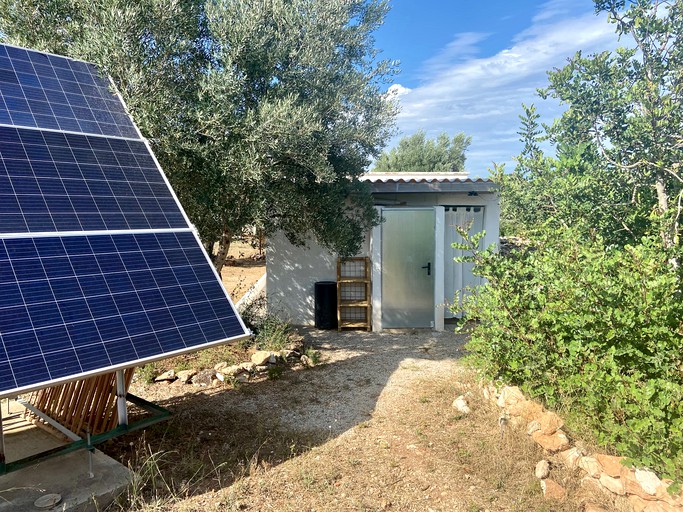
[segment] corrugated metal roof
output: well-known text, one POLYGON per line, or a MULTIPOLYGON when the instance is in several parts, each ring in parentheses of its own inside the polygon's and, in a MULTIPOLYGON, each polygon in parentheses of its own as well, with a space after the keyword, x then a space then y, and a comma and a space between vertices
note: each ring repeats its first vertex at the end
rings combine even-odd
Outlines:
POLYGON ((469 173, 464 172, 458 173, 454 172, 432 173, 405 173, 407 172, 380 173, 370 172, 360 177, 359 180, 374 183, 380 182, 385 183, 444 183, 467 182, 471 183, 486 182, 491 182, 491 180, 486 180, 479 178, 473 179, 469 178, 469 173))
POLYGON ((468 173, 456 173, 452 172, 442 173, 405 173, 401 172, 389 173, 378 173, 370 172, 360 177, 360 181, 365 181, 371 184, 373 193, 402 192, 406 193, 415 192, 491 192, 498 188, 491 179, 470 178, 468 173))

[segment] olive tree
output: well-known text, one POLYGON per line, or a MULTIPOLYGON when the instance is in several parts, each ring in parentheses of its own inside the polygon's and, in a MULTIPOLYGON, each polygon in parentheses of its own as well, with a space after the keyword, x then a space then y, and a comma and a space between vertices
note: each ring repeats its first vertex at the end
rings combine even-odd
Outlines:
POLYGON ((377 161, 373 171, 378 172, 463 172, 465 163, 465 153, 471 142, 471 137, 467 136, 463 132, 458 133, 451 138, 447 133, 443 132, 435 139, 427 139, 424 131, 420 130, 415 134, 401 138, 396 146, 389 151, 383 153, 377 161))
POLYGON ((344 255, 358 251, 364 232, 378 221, 368 190, 358 179, 389 137, 395 109, 381 94, 380 85, 394 72, 393 63, 379 59, 372 33, 380 25, 389 7, 380 0, 217 0, 157 0, 93 2, 78 0, 0 0, 0 33, 7 42, 94 61, 112 76, 138 126, 148 139, 219 270, 223 266, 231 240, 248 226, 262 227, 268 233, 281 229, 293 243, 304 244, 313 237, 323 246, 344 255))

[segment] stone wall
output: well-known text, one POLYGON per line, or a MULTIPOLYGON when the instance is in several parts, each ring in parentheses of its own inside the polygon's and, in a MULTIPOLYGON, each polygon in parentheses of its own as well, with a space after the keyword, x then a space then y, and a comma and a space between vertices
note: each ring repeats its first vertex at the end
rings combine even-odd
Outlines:
MULTIPOLYGON (((581 471, 581 486, 590 492, 606 492, 611 494, 616 502, 627 503, 634 512, 683 512, 683 493, 671 494, 667 490, 673 481, 659 478, 654 472, 647 469, 630 468, 623 463, 624 458, 600 453, 589 454, 574 444, 567 434, 562 430, 564 422, 556 413, 546 410, 538 403, 527 399, 518 387, 506 386, 499 390, 491 385, 483 385, 482 390, 484 398, 497 406, 501 413, 500 418, 501 426, 508 425, 518 428, 524 428, 529 436, 544 449, 547 458, 537 464, 535 472, 545 496, 550 499, 563 499, 566 492, 564 487, 550 477, 550 464, 561 464, 569 468, 581 471)), ((602 507, 588 500, 584 504, 584 512, 608 512, 602 507)))

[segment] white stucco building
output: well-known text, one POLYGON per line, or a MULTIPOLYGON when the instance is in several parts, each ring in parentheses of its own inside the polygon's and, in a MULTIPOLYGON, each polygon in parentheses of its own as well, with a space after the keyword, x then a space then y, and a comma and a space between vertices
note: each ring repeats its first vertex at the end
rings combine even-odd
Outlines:
MULTIPOLYGON (((384 221, 367 233, 360 256, 370 256, 372 267, 372 329, 376 331, 388 328, 430 328, 443 331, 445 320, 454 316, 446 305, 452 303, 456 292, 480 282, 471 272, 471 264, 454 262, 453 258, 461 254, 450 245, 460 239, 455 230, 454 225, 470 226, 470 233, 485 231, 483 247, 498 243, 500 210, 496 187, 490 180, 470 179, 466 173, 369 173, 363 179, 370 183, 375 204, 384 221)), ((276 235, 268 243, 266 291, 269 307, 296 325, 313 325, 315 320, 314 305, 314 284, 319 281, 335 281, 337 277, 337 257, 312 242, 307 248, 295 247, 282 235, 276 235)))

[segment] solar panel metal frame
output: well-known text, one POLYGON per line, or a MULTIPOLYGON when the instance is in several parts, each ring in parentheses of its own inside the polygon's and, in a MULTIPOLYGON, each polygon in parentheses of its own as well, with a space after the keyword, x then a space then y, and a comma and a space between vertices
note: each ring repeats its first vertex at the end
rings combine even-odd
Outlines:
MULTIPOLYGON (((219 275, 205 250, 196 230, 187 216, 150 146, 126 110, 127 115, 139 138, 74 131, 9 124, 0 122, 0 126, 21 129, 115 139, 119 139, 143 142, 148 153, 152 158, 157 171, 161 176, 184 220, 186 228, 155 228, 145 229, 52 231, 36 232, 0 233, 0 245, 4 245, 4 240, 28 239, 32 240, 51 237, 63 239, 72 237, 162 234, 191 234, 199 250, 203 256, 230 307, 241 331, 238 335, 186 347, 132 360, 100 367, 93 370, 71 374, 59 378, 46 380, 8 389, 0 389, 0 398, 9 397, 47 387, 144 364, 210 347, 217 346, 232 341, 236 341, 248 338, 251 334, 238 313, 219 275)), ((83 62, 90 66, 93 64, 79 60, 9 45, 0 45, 29 52, 33 52, 77 62, 83 62)), ((112 91, 125 110, 125 105, 111 78, 107 76, 112 91)), ((11 366, 12 362, 8 357, 7 361, 11 366)), ((5 350, 4 342, 0 349, 5 350)))

